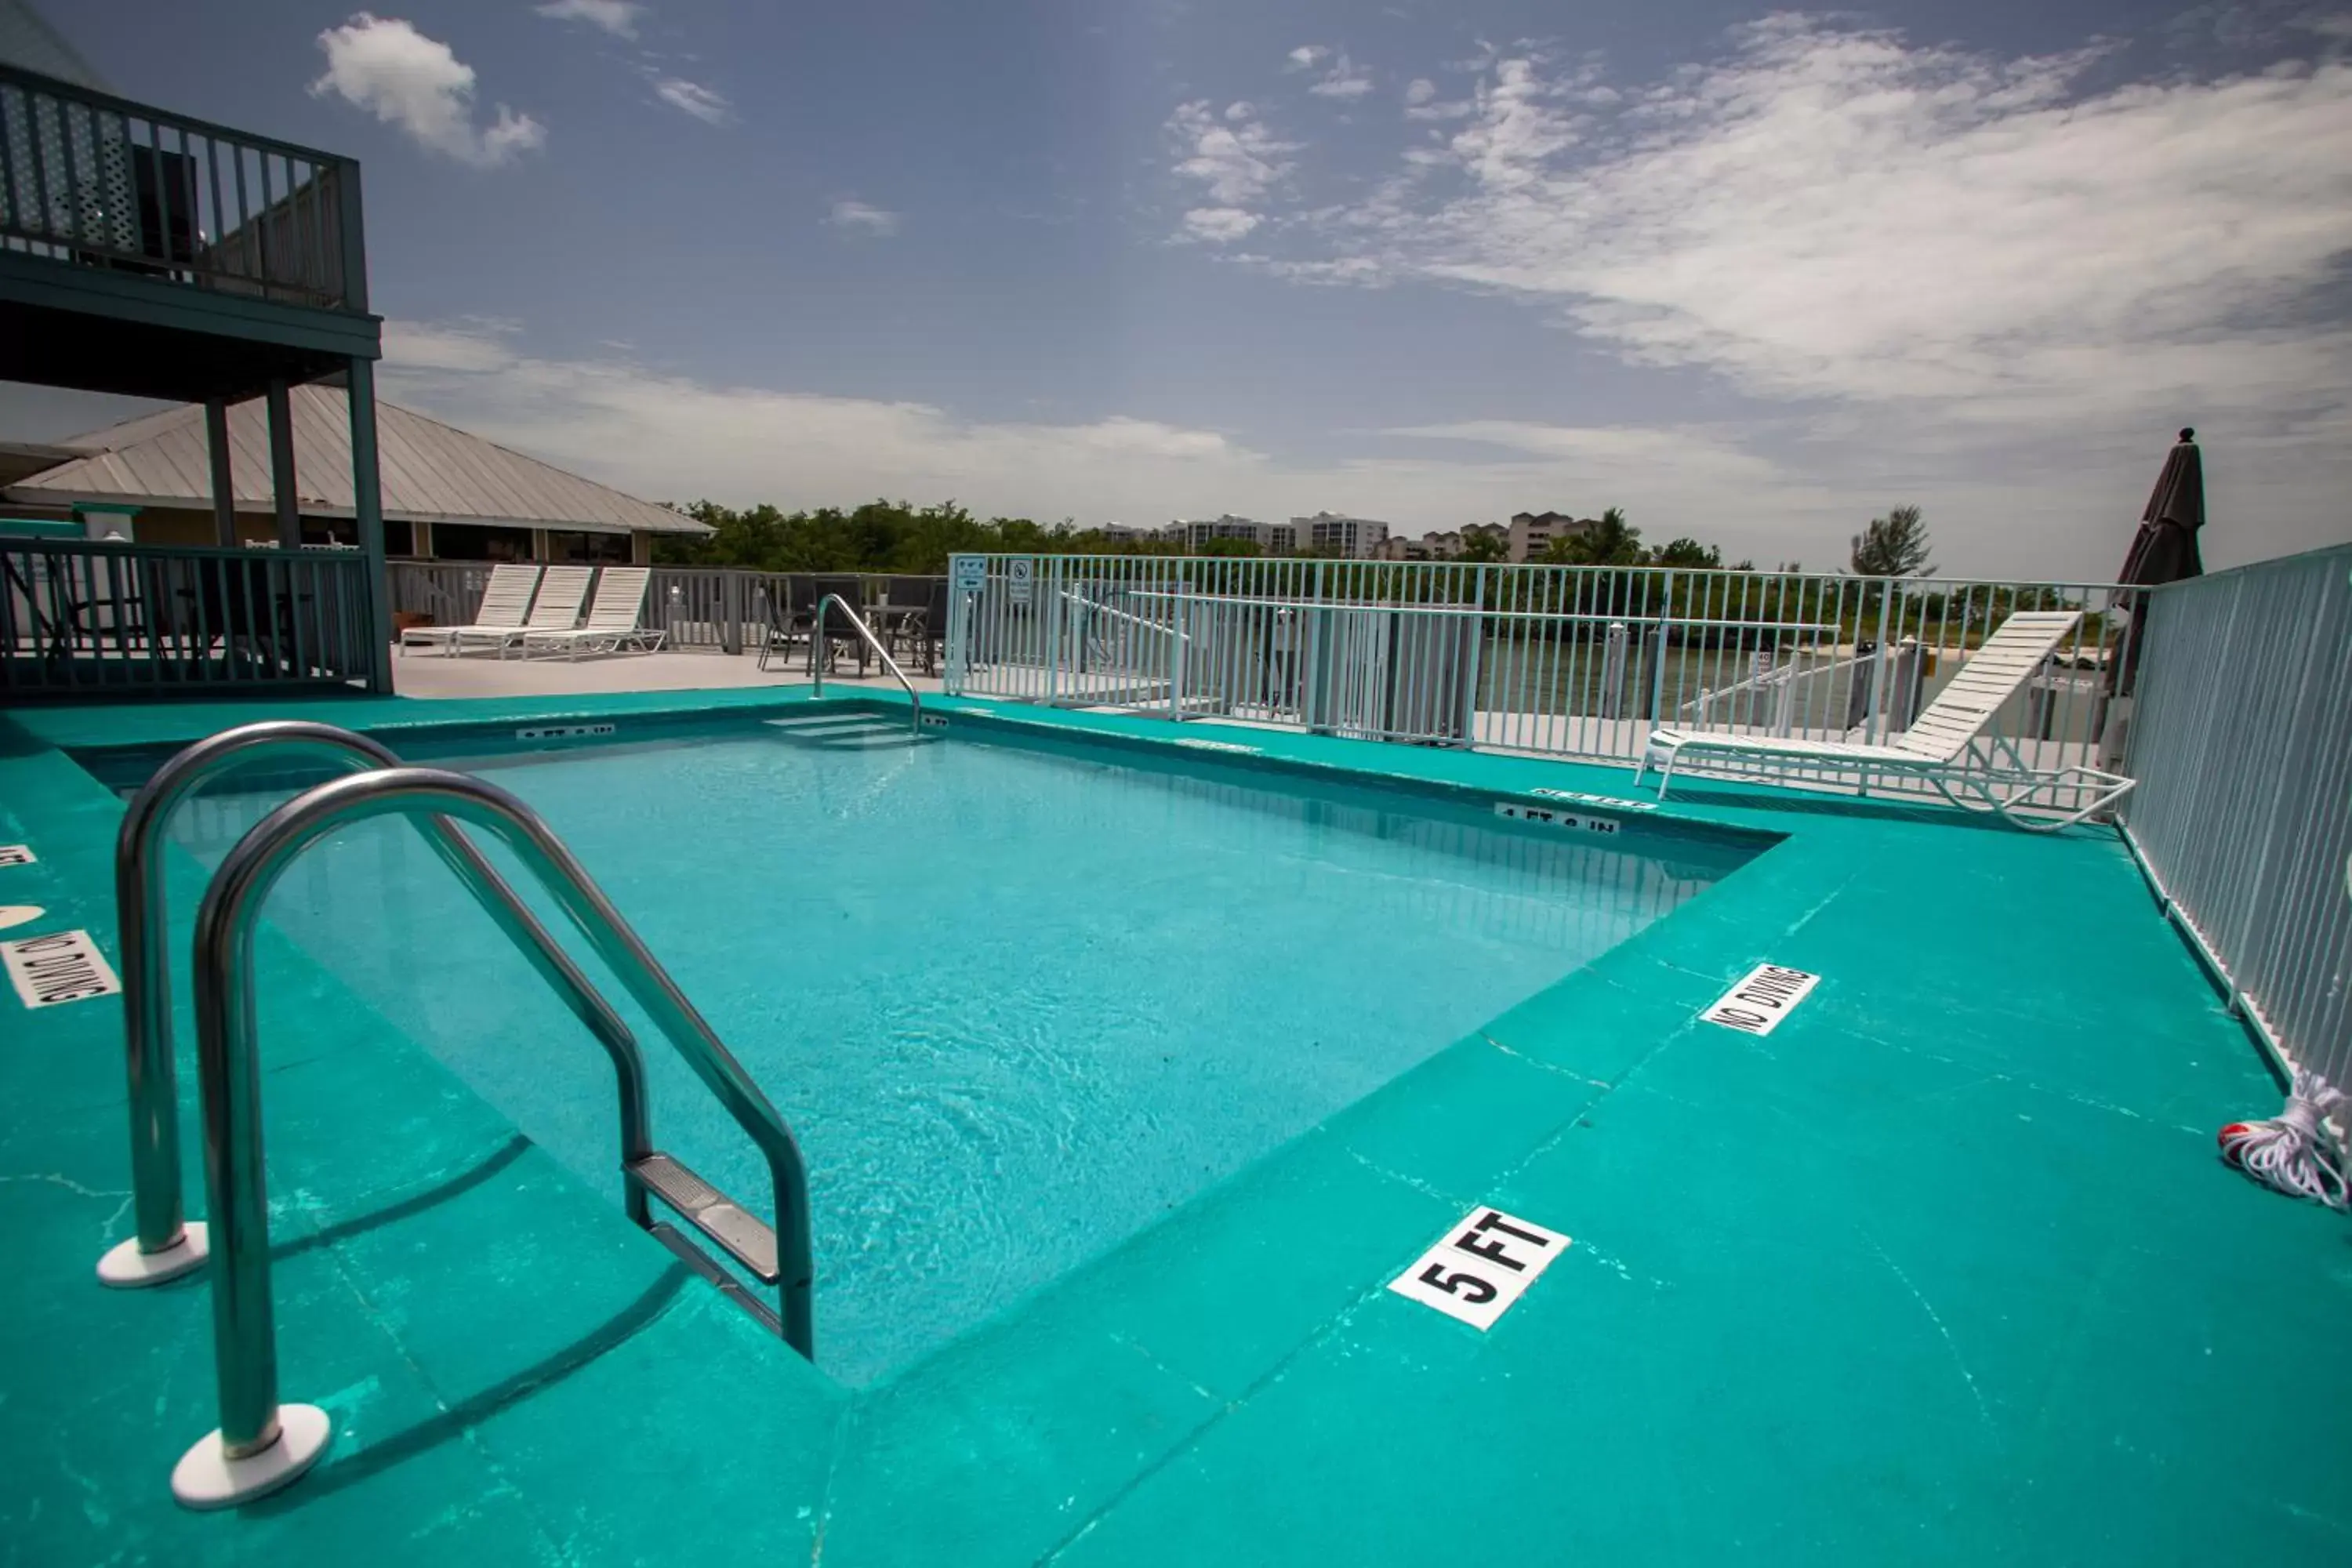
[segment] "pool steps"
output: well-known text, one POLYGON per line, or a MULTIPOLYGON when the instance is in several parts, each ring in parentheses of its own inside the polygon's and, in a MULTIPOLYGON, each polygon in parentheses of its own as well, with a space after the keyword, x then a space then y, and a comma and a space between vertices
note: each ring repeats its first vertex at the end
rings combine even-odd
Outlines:
POLYGON ((909 731, 904 724, 889 717, 867 712, 848 714, 794 715, 767 720, 763 723, 796 742, 824 750, 843 751, 908 747, 931 737, 909 731))

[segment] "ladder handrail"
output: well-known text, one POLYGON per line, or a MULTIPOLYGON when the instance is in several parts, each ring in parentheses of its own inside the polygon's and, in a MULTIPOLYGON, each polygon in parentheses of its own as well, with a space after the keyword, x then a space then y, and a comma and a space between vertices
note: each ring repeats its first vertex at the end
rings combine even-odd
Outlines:
MULTIPOLYGON (((303 721, 268 721, 234 727, 188 746, 170 758, 133 796, 118 834, 115 866, 118 936, 121 950, 135 1229, 133 1241, 110 1254, 100 1276, 117 1284, 161 1283, 202 1263, 207 1246, 200 1232, 193 1237, 184 1219, 169 975, 163 847, 171 818, 181 803, 210 781, 265 752, 299 755, 357 769, 399 767, 401 759, 376 741, 334 726, 303 721)), ((429 844, 605 1049, 617 1077, 623 1163, 652 1153, 644 1065, 634 1036, 551 936, 476 848, 444 818, 435 817, 417 825, 429 844)), ((646 1199, 631 1183, 627 1197, 632 1219, 647 1224, 646 1199)))
POLYGON ((215 1251, 213 1308, 222 1425, 210 1444, 231 1463, 261 1456, 280 1438, 251 942, 267 894, 293 860, 341 826, 384 815, 423 812, 488 829, 513 851, 766 1156, 773 1184, 784 1338, 813 1361, 810 1230, 805 1172, 798 1146, 782 1119, 586 872, 530 806, 482 778, 443 770, 402 766, 364 772, 319 784, 272 811, 240 839, 215 871, 198 911, 194 947, 198 1057, 205 1130, 205 1163, 215 1251))
POLYGON ((905 673, 863 619, 836 594, 827 594, 819 601, 810 630, 813 695, 822 698, 824 659, 816 645, 825 637, 825 605, 839 605, 845 618, 872 649, 911 700, 912 710, 911 731, 918 740, 921 734, 921 706, 919 695, 905 673))

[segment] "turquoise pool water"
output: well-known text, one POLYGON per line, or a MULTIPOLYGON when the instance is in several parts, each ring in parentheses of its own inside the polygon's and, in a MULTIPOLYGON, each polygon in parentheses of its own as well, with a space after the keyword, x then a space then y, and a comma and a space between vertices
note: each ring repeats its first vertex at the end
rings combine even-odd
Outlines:
MULTIPOLYGON (((1612 838, 1508 823, 1471 805, 1087 746, 963 739, 835 751, 747 720, 659 741, 478 755, 404 742, 404 754, 492 776, 546 816, 793 1123, 809 1161, 816 1240, 819 1365, 851 1384, 888 1373, 1128 1235, 1668 912, 1748 858, 1752 847, 1641 826, 1612 838)), ((268 916, 583 1177, 618 1194, 613 1094, 604 1058, 403 824, 352 829, 297 864, 271 899, 268 916)), ((647 1043, 656 1142, 757 1211, 770 1207, 763 1165, 649 1025, 624 1006, 647 1043)), ((284 790, 207 795, 181 817, 181 837, 208 864, 284 790)), ((296 1006, 263 999, 263 1039, 303 1026, 296 1006)))

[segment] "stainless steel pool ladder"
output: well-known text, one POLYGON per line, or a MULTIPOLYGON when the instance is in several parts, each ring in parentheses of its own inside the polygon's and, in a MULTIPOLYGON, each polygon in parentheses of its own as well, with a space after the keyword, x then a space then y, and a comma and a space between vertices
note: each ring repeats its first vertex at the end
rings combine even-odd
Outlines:
POLYGON ((837 594, 828 594, 818 603, 810 633, 812 642, 810 664, 814 697, 823 697, 825 658, 817 645, 825 638, 826 605, 837 606, 845 619, 907 693, 911 703, 910 733, 917 742, 923 738, 920 698, 911 681, 868 626, 837 594))
POLYGON ((426 839, 608 1051, 618 1078, 624 1178, 629 1215, 805 1355, 813 1357, 810 1237, 804 1166, 789 1128, 593 882, 537 815, 509 793, 466 774, 408 767, 375 742, 325 725, 273 721, 228 731, 180 752, 134 799, 118 843, 117 888, 124 963, 138 1234, 100 1265, 110 1284, 151 1284, 185 1272, 206 1257, 205 1227, 182 1222, 161 878, 162 837, 172 807, 206 779, 264 747, 324 756, 366 771, 312 788, 271 812, 234 847, 212 879, 197 915, 195 984, 214 1271, 214 1315, 222 1426, 184 1456, 173 1479, 175 1494, 194 1507, 226 1506, 274 1489, 299 1476, 324 1447, 328 1421, 315 1407, 278 1405, 250 943, 264 899, 289 863, 340 825, 387 814, 422 815, 426 839), (634 1037, 546 930, 455 826, 459 820, 491 830, 515 852, 761 1151, 770 1167, 779 1234, 651 1144, 644 1066, 634 1037), (781 1315, 769 1310, 677 1228, 651 1218, 649 1193, 780 1295, 781 1315))

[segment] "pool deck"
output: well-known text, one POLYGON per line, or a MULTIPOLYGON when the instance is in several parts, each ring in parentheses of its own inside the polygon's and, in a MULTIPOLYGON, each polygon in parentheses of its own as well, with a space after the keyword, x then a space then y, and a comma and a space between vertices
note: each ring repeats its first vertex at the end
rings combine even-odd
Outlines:
MULTIPOLYGON (((2341 1216, 2259 1190, 2217 1163, 2213 1128, 2278 1109, 2277 1088, 2108 831, 2028 837, 1970 818, 1726 783, 1694 783, 1646 816, 1764 832, 1781 841, 1689 905, 962 1339, 877 1386, 844 1389, 767 1337, 330 976, 265 929, 259 968, 282 1389, 336 1416, 328 1460, 284 1495, 223 1515, 181 1511, 165 1483, 181 1450, 215 1424, 206 1290, 104 1291, 90 1269, 130 1226, 120 1006, 109 999, 27 1011, 0 995, 0 1233, 15 1250, 0 1286, 0 1562, 380 1563, 1078 1564, 1497 1562, 2200 1563, 2345 1561, 2352 1552, 2352 1240, 2341 1216), (1467 1212, 1487 1204, 1573 1237, 1570 1249, 1485 1334, 1385 1289, 1467 1212), (1820 987, 1766 1037, 1700 1022, 1697 1014, 1760 962, 1819 973, 1820 987)), ((85 926, 114 957, 110 864, 121 806, 64 749, 180 742, 252 717, 316 716, 387 737, 421 725, 613 719, 806 700, 801 689, 30 710, 0 716, 0 842, 33 844, 38 861, 0 870, 0 902, 47 909, 9 937, 85 926)), ((1347 769, 1420 789, 1633 796, 1622 769, 1222 728, 1235 765, 1347 769)), ((949 724, 1038 723, 1140 746, 1202 737, 1199 727, 945 699, 949 724)), ((181 1074, 192 1207, 202 1210, 186 1023, 181 1074)), ((177 952, 194 893, 180 865, 177 952)))
MULTIPOLYGON (((512 696, 554 696, 760 689, 774 694, 809 682, 795 661, 773 661, 764 672, 753 653, 730 655, 711 648, 596 657, 577 659, 499 658, 479 655, 450 658, 431 650, 411 649, 393 658, 393 680, 400 696, 427 700, 457 700, 512 696)), ((877 666, 861 678, 853 658, 842 658, 825 681, 828 692, 835 689, 897 689, 895 680, 877 666)), ((928 698, 941 689, 940 679, 910 668, 909 682, 928 698)))

